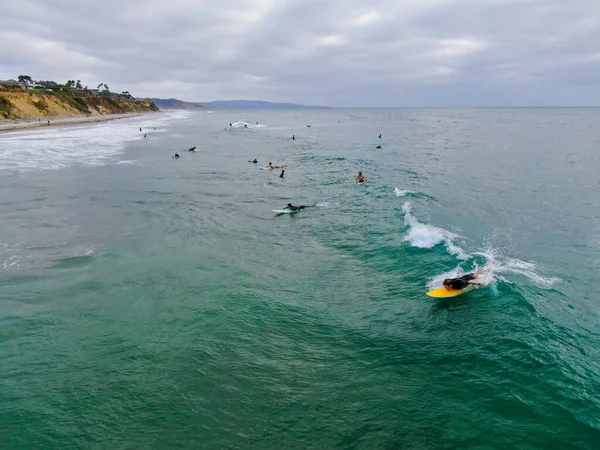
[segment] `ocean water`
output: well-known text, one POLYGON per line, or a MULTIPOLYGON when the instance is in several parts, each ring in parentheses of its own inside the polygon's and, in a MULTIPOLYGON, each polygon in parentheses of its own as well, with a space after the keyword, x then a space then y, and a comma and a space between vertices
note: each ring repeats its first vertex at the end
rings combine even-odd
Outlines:
POLYGON ((557 448, 600 448, 600 302, 594 288, 600 274, 600 109, 335 109, 331 110, 167 112, 100 124, 0 134, 0 448, 557 448), (481 268, 490 286, 442 301, 424 295, 446 278, 481 268), (289 202, 316 206, 297 214, 273 214, 289 202), (279 170, 259 170, 270 162, 289 165, 282 180, 279 170), (370 182, 358 186, 353 181, 360 170, 370 182))

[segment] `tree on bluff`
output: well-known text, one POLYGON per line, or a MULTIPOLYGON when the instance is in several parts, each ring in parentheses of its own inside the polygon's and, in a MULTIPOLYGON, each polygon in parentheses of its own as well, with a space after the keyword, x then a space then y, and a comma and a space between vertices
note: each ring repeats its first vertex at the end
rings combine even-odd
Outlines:
POLYGON ((30 76, 26 75, 19 75, 18 77, 18 81, 21 82, 32 82, 32 78, 30 76))

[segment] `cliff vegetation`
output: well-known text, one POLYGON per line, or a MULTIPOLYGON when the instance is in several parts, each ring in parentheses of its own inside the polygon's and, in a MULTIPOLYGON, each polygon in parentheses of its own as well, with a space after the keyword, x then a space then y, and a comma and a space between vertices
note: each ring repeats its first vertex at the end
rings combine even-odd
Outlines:
POLYGON ((18 80, 0 81, 0 119, 36 118, 50 116, 100 115, 109 114, 158 111, 159 109, 151 99, 136 99, 129 92, 125 91, 119 94, 111 92, 106 84, 100 84, 97 89, 90 89, 81 85, 80 81, 69 80, 66 84, 60 84, 50 81, 33 81, 30 77, 21 75, 18 80))

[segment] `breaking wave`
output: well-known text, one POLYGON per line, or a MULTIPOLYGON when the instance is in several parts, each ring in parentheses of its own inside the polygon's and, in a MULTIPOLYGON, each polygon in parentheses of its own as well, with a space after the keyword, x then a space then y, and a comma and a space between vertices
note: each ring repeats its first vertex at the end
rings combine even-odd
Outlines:
POLYGON ((441 228, 419 222, 415 216, 411 214, 412 206, 409 202, 405 202, 402 208, 404 215, 404 224, 408 229, 405 235, 404 240, 410 243, 411 246, 421 248, 432 248, 440 244, 444 244, 448 252, 453 255, 462 260, 467 259, 471 256, 452 241, 459 236, 441 228))

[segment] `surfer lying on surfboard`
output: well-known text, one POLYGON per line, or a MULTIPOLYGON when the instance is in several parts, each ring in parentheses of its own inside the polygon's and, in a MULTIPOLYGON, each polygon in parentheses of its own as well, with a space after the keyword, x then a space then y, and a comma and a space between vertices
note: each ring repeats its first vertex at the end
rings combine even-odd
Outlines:
POLYGON ((448 291, 453 290, 460 290, 465 289, 469 285, 477 285, 485 287, 487 286, 487 283, 482 282, 474 281, 479 275, 479 273, 470 273, 458 278, 451 278, 443 280, 443 285, 448 291))
POLYGON ((266 165, 266 168, 271 169, 280 168, 284 168, 288 166, 286 165, 279 166, 275 166, 270 162, 269 162, 267 167, 266 165))
POLYGON ((313 206, 315 205, 306 205, 294 206, 290 203, 289 202, 284 210, 285 210, 299 211, 313 206))

